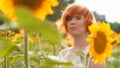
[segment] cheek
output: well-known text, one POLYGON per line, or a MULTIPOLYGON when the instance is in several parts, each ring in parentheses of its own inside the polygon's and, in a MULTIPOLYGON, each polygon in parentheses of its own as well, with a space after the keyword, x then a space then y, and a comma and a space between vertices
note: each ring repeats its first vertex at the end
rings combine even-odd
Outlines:
POLYGON ((70 27, 68 25, 66 29, 67 31, 68 33, 70 31, 70 27))
POLYGON ((83 22, 79 22, 77 25, 80 27, 85 27, 85 23, 83 22))
POLYGON ((87 30, 86 25, 82 24, 83 25, 79 25, 79 30, 86 31, 87 30))
POLYGON ((66 32, 69 32, 70 28, 68 24, 66 24, 65 28, 66 32))

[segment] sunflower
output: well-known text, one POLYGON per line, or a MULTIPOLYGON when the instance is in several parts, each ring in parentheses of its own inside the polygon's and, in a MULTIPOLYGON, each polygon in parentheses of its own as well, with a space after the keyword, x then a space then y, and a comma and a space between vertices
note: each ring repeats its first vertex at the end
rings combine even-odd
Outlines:
POLYGON ((16 42, 18 38, 19 39, 23 39, 23 34, 17 33, 13 36, 9 38, 14 42, 16 42))
POLYGON ((11 20, 15 20, 16 19, 15 14, 16 7, 17 8, 23 6, 21 7, 25 7, 32 12, 34 16, 42 20, 44 20, 46 16, 46 15, 51 14, 53 14, 54 13, 51 7, 57 6, 58 5, 58 1, 56 0, 0 0, 0 9, 4 14, 8 16, 8 18, 13 19, 11 20))
POLYGON ((89 49, 89 53, 91 57, 93 57, 92 61, 95 63, 101 64, 102 63, 106 60, 105 59, 110 57, 113 50, 111 49, 113 48, 111 44, 112 41, 113 43, 112 37, 111 36, 113 32, 112 31, 110 27, 110 24, 108 23, 103 22, 99 22, 96 24, 91 24, 93 25, 89 26, 89 29, 91 33, 90 37, 89 35, 87 39, 88 40, 90 44, 89 49))
POLYGON ((35 35, 33 35, 29 37, 29 40, 34 43, 35 43, 37 39, 35 35))
POLYGON ((112 42, 112 46, 116 47, 116 46, 120 45, 120 33, 116 33, 118 32, 113 31, 112 38, 115 40, 112 42))
POLYGON ((5 31, 0 31, 0 36, 5 36, 7 32, 7 37, 11 37, 12 35, 12 31, 8 30, 5 34, 5 31))

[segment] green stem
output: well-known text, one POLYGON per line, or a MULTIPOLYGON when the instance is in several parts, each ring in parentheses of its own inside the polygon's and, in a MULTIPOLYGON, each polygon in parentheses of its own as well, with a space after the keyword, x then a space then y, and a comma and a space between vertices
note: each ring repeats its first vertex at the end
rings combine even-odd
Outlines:
POLYGON ((89 54, 87 53, 85 57, 85 65, 86 67, 84 68, 89 68, 89 54))
POLYGON ((4 68, 8 68, 8 59, 7 55, 4 59, 5 64, 4 68))
MULTIPOLYGON (((4 59, 4 64, 5 62, 4 68, 9 68, 9 63, 8 65, 9 61, 8 63, 8 58, 7 55, 4 59)), ((4 22, 5 26, 4 31, 5 34, 4 35, 7 39, 7 31, 6 27, 7 23, 4 22)))
MULTIPOLYGON (((38 48, 37 53, 38 55, 38 59, 40 58, 40 54, 39 56, 38 52, 40 52, 40 37, 38 32, 36 35, 38 48)), ((39 65, 40 67, 40 60, 38 60, 38 67, 39 65)))
POLYGON ((56 48, 54 44, 53 47, 53 55, 56 55, 56 48))
POLYGON ((24 47, 25 51, 24 56, 24 60, 26 68, 28 68, 28 41, 27 36, 27 32, 24 32, 24 47))

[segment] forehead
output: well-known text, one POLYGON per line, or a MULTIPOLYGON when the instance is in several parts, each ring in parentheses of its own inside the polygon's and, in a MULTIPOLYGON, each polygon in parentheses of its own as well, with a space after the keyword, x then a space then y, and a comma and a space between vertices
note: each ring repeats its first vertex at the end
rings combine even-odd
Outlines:
POLYGON ((70 17, 80 17, 84 16, 82 12, 77 12, 79 11, 75 12, 77 10, 74 10, 74 12, 70 12, 69 10, 68 14, 67 12, 65 17, 67 18, 70 17))
POLYGON ((84 16, 80 15, 74 15, 72 16, 67 16, 66 19, 71 18, 76 18, 77 17, 84 18, 84 16))

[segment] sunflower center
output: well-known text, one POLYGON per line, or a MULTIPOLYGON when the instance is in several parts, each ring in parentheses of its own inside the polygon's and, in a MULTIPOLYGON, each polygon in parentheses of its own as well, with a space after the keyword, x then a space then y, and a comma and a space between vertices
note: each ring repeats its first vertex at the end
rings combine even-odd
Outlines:
POLYGON ((16 6, 22 6, 26 7, 30 9, 35 9, 39 7, 40 4, 41 6, 41 3, 45 0, 13 0, 13 5, 16 6))
POLYGON ((96 38, 94 38, 94 43, 95 51, 100 54, 104 52, 106 45, 106 40, 107 42, 106 37, 104 33, 105 32, 102 32, 98 31, 97 34, 96 38))

